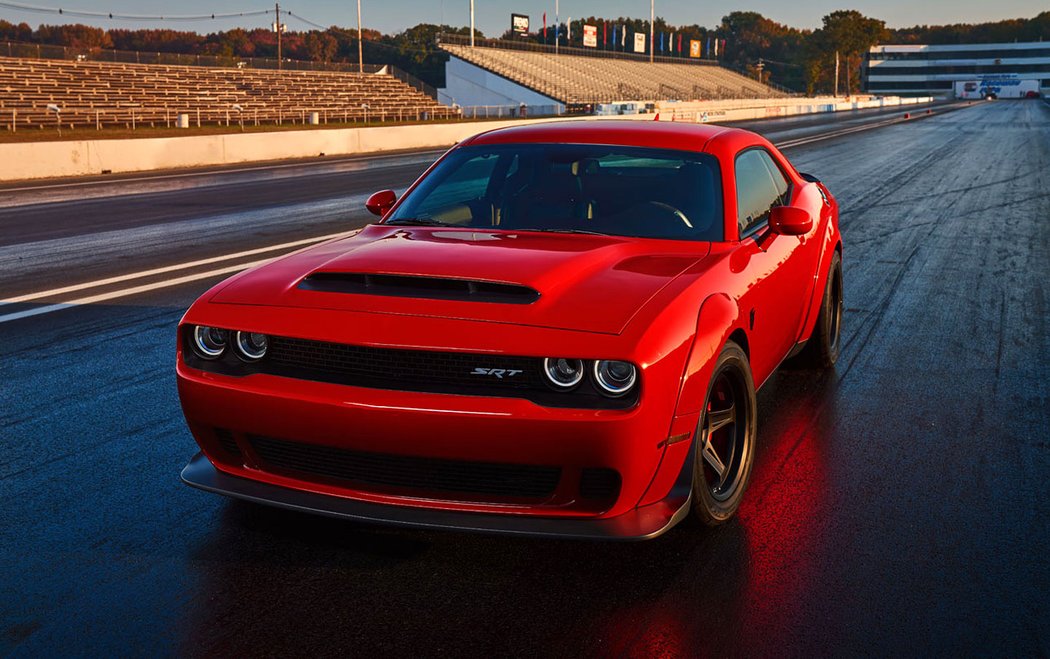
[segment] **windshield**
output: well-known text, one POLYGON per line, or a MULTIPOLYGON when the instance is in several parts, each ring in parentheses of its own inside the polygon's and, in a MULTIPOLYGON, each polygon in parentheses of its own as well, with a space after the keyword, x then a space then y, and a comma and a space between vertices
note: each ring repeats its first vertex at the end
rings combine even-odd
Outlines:
POLYGON ((620 146, 555 144, 513 144, 462 147, 450 153, 399 206, 385 223, 450 226, 527 231, 558 231, 683 240, 722 241, 723 237, 721 182, 716 158, 708 154, 620 146))

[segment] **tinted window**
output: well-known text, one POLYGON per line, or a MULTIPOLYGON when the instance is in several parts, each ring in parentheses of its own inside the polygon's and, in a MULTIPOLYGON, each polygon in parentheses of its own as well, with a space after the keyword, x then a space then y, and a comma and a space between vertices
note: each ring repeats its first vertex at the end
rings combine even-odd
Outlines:
POLYGON ((583 231, 616 235, 672 239, 719 241, 724 239, 721 185, 717 160, 709 154, 605 145, 536 144, 469 146, 453 151, 403 202, 387 221, 393 223, 410 221, 448 224, 456 226, 525 231, 583 231))
POLYGON ((760 149, 750 149, 737 156, 735 164, 739 232, 741 236, 768 221, 769 212, 772 207, 783 204, 786 199, 789 184, 766 151, 760 149))

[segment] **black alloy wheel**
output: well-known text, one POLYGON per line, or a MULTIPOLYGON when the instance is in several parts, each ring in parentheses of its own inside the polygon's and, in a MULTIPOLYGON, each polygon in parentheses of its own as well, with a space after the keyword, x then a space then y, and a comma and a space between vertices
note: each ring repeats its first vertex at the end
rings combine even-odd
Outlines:
POLYGON ((730 342, 722 349, 710 383, 704 411, 697 429, 693 484, 693 509, 699 520, 708 526, 724 523, 736 513, 749 480, 754 457, 757 415, 754 386, 747 357, 737 344, 730 342))

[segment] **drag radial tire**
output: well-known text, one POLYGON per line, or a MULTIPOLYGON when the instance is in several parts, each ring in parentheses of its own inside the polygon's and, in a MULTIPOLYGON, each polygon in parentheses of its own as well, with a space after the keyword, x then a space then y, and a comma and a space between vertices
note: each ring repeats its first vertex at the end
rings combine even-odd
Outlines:
POLYGON ((843 307, 843 294, 841 261, 840 254, 836 251, 831 262, 817 320, 812 334, 805 347, 797 356, 795 361, 801 366, 819 369, 832 368, 839 357, 841 340, 841 327, 843 307))
POLYGON ((757 415, 754 383, 746 354, 735 342, 728 342, 719 355, 709 386, 703 412, 696 432, 693 471, 692 504, 695 519, 709 526, 721 524, 731 518, 737 511, 748 483, 754 458, 757 415))

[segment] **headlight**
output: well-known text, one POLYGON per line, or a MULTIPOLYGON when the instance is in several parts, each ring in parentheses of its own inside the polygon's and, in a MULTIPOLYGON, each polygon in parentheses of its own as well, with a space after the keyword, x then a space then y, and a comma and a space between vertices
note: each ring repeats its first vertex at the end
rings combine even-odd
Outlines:
POLYGON ((236 334, 235 345, 238 356, 247 361, 257 361, 263 358, 266 354, 268 346, 268 338, 265 334, 239 331, 236 334))
POLYGON ((559 389, 568 389, 576 386, 582 380, 584 373, 584 368, 582 360, 561 358, 546 358, 544 362, 544 372, 549 382, 559 389))
POLYGON ((628 362, 612 360, 603 360, 595 362, 594 373, 595 380, 602 391, 611 396, 620 396, 625 394, 633 388, 637 379, 637 371, 635 366, 628 362))
POLYGON ((194 350, 199 357, 210 360, 217 359, 222 355, 226 348, 228 338, 226 330, 205 326, 195 326, 193 329, 193 346, 194 350))

